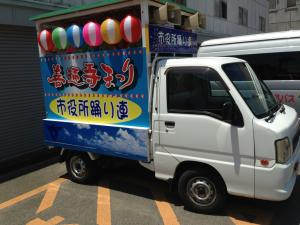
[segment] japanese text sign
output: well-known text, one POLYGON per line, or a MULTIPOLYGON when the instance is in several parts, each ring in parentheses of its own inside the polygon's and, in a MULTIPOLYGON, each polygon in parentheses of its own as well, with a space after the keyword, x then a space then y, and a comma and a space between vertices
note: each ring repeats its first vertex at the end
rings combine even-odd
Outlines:
POLYGON ((146 61, 145 49, 140 48, 105 51, 100 51, 61 55, 54 55, 41 58, 41 68, 45 94, 45 101, 48 120, 49 119, 67 120, 100 124, 121 124, 130 126, 149 127, 148 104, 148 93, 146 61))
POLYGON ((169 28, 153 25, 149 25, 150 47, 150 51, 153 52, 179 53, 186 54, 193 54, 197 52, 197 34, 194 33, 181 30, 169 28))

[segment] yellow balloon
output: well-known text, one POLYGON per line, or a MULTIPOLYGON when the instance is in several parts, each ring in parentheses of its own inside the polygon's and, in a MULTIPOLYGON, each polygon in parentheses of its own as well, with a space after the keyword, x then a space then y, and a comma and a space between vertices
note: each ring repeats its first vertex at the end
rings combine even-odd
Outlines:
POLYGON ((101 32, 103 40, 107 43, 111 45, 117 44, 121 41, 120 24, 117 20, 108 18, 110 19, 108 19, 104 20, 101 25, 101 32))

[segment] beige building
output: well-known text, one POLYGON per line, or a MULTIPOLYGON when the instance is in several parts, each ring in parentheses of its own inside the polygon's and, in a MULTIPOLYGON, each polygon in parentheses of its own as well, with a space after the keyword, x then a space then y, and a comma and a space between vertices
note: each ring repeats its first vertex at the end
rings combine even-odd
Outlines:
POLYGON ((186 0, 185 2, 187 7, 192 8, 198 10, 205 15, 206 19, 206 29, 202 31, 208 33, 208 35, 225 36, 231 36, 242 35, 265 32, 268 31, 268 12, 269 4, 268 0, 186 0))
POLYGON ((269 13, 269 31, 280 31, 300 29, 300 1, 298 0, 270 0, 269 13))

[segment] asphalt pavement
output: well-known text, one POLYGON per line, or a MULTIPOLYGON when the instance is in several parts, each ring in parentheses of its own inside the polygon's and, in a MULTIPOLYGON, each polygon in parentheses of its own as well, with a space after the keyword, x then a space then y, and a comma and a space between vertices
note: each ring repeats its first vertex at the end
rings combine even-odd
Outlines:
POLYGON ((195 224, 200 225, 252 225, 256 224, 271 225, 300 225, 299 205, 300 201, 300 183, 298 179, 293 195, 289 200, 282 202, 270 202, 234 197, 230 197, 223 212, 217 215, 207 215, 194 213, 185 209, 175 194, 170 192, 167 183, 154 179, 154 174, 135 163, 126 163, 118 167, 98 170, 98 178, 88 185, 82 185, 74 183, 68 179, 64 164, 57 163, 9 180, 0 184, 0 225, 65 225, 69 224, 88 225, 92 224, 119 225, 150 225, 155 224, 174 225, 181 224, 191 225, 195 224))

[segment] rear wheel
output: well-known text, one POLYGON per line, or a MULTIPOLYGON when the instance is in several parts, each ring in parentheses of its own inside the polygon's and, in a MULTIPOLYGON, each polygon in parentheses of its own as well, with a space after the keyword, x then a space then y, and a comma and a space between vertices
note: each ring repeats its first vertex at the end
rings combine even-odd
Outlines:
POLYGON ((178 184, 178 189, 179 195, 185 206, 189 209, 196 212, 207 213, 214 213, 220 210, 223 206, 227 196, 227 193, 225 185, 221 178, 214 171, 206 169, 201 170, 188 170, 182 173, 179 179, 178 184))
POLYGON ((95 163, 89 158, 87 154, 81 153, 71 153, 67 156, 66 161, 66 167, 71 180, 77 183, 88 183, 94 177, 95 173, 95 163))

